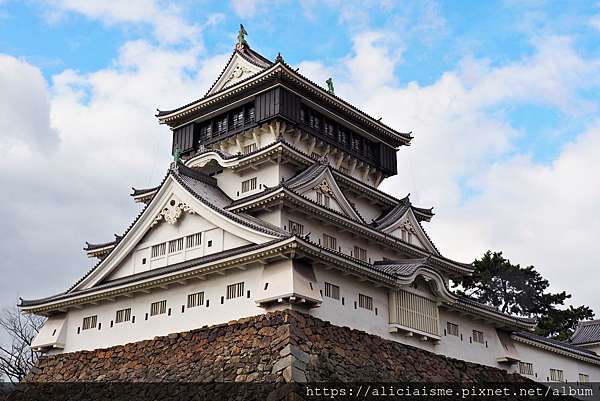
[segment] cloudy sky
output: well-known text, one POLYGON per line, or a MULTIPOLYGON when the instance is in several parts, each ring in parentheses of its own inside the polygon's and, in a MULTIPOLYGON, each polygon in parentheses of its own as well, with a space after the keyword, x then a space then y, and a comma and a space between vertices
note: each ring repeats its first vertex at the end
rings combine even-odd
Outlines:
POLYGON ((170 161, 170 132, 154 118, 156 108, 169 109, 202 96, 232 51, 239 22, 245 23, 251 46, 272 60, 280 50, 287 62, 318 83, 333 76, 337 93, 399 131, 414 131, 413 145, 398 152, 399 174, 383 183, 383 189, 401 197, 410 191, 413 201, 423 207, 435 206, 436 217, 426 228, 444 254, 461 261, 471 261, 488 249, 501 250, 514 262, 535 265, 557 290, 568 290, 575 305, 588 304, 600 314, 599 282, 600 198, 600 4, 589 1, 531 1, 525 6, 517 0, 475 2, 306 0, 300 2, 251 0, 162 2, 157 0, 100 1, 88 0, 0 0, 0 306, 14 304, 18 296, 33 298, 62 292, 93 265, 81 251, 85 241, 102 242, 123 231, 140 208, 129 199, 130 188, 157 185, 170 161))

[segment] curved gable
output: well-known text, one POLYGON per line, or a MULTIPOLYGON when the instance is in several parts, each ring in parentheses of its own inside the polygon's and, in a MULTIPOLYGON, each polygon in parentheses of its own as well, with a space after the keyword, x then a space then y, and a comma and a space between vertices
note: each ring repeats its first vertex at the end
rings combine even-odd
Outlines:
POLYGON ((243 48, 241 51, 236 48, 221 74, 207 93, 206 96, 209 96, 237 83, 270 67, 270 63, 265 60, 261 56, 249 49, 243 48))
POLYGON ((419 222, 413 211, 410 207, 407 207, 402 215, 395 222, 379 230, 427 250, 433 254, 440 255, 440 253, 432 242, 419 222))
POLYGON ((319 164, 309 168, 299 175, 291 179, 285 186, 297 193, 329 208, 343 213, 354 220, 364 223, 364 221, 343 193, 336 181, 329 167, 323 164, 319 164), (324 196, 330 197, 330 200, 326 202, 324 196))

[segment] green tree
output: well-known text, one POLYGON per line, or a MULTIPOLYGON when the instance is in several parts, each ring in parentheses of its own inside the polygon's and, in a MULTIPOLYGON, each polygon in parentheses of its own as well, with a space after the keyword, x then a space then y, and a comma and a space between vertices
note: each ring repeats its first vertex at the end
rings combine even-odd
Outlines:
POLYGON ((454 283, 459 294, 467 296, 485 304, 493 306, 505 313, 539 319, 536 330, 538 334, 563 340, 568 338, 572 333, 578 321, 593 318, 593 312, 588 306, 580 306, 576 308, 558 309, 572 296, 564 291, 556 293, 548 292, 549 282, 540 275, 533 266, 523 267, 513 264, 499 252, 487 251, 482 258, 474 261, 474 273, 454 283))

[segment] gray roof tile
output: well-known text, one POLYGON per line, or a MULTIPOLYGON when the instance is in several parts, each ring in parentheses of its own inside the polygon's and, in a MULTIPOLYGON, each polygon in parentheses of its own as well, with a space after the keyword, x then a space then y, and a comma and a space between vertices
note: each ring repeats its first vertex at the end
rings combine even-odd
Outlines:
POLYGON ((600 343, 600 320, 591 320, 589 321, 583 321, 579 323, 575 331, 570 340, 571 344, 583 344, 600 343))

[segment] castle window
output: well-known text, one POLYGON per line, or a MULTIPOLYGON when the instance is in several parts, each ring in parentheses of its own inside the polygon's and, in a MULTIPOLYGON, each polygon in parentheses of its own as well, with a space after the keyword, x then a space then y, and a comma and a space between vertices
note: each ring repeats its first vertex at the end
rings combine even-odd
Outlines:
POLYGON ((212 124, 209 120, 209 122, 201 125, 200 128, 200 132, 199 137, 200 135, 201 140, 207 140, 211 138, 212 134, 212 124))
POLYGON ((216 128, 217 134, 222 134, 227 132, 228 124, 227 118, 226 116, 216 121, 216 128))
POLYGON ((256 151, 257 147, 256 143, 253 143, 243 146, 242 151, 243 154, 245 155, 253 152, 256 151))
POLYGON ((326 282, 324 283, 325 287, 325 296, 331 298, 338 300, 340 299, 340 290, 339 286, 335 285, 326 282))
POLYGON ((335 127, 333 123, 329 120, 327 118, 324 123, 324 133, 328 136, 333 137, 335 133, 335 127))
POLYGON ((354 246, 354 257, 362 261, 367 261, 367 251, 364 249, 357 246, 354 246))
POLYGON ((191 249, 189 248, 194 248, 200 245, 201 243, 201 233, 197 233, 190 235, 186 236, 186 248, 191 249))
POLYGON ((579 383, 589 383, 589 375, 581 373, 579 373, 579 383))
POLYGON ((449 322, 447 322, 447 334, 450 335, 455 336, 459 336, 459 327, 457 324, 449 322))
POLYGON ((152 258, 156 258, 162 256, 164 256, 166 252, 166 243, 162 243, 160 244, 159 244, 152 246, 151 251, 151 256, 152 258))
POLYGON ((231 127, 233 128, 237 128, 243 126, 244 122, 244 113, 243 109, 239 109, 237 110, 231 114, 231 127))
POLYGON ((563 370, 557 369, 552 369, 551 367, 550 372, 550 380, 553 381, 557 382, 561 382, 565 379, 564 378, 563 370))
POLYGON ((473 342, 484 344, 483 343, 485 342, 484 337, 484 333, 480 331, 476 330, 473 330, 473 336, 472 334, 473 342))
POLYGON ((86 330, 88 329, 95 328, 97 325, 97 315, 92 315, 94 316, 84 317, 83 319, 82 330, 86 330))
POLYGON ((334 237, 324 233, 323 236, 323 246, 328 249, 337 250, 337 239, 334 237))
POLYGON ((151 316, 153 316, 166 313, 166 309, 167 301, 165 300, 161 300, 163 301, 159 301, 151 303, 150 317, 151 316))
POLYGON ((326 195, 321 192, 317 191, 316 193, 317 197, 317 203, 326 207, 329 207, 330 205, 330 196, 326 195))
POLYGON ((183 238, 179 238, 179 239, 169 241, 169 253, 179 252, 179 251, 183 250, 184 240, 183 238))
POLYGON ((362 139, 360 136, 356 136, 356 135, 352 137, 352 150, 357 153, 361 153, 362 149, 362 139))
POLYGON ((187 297, 187 308, 194 308, 192 307, 200 306, 204 304, 204 292, 196 292, 198 293, 189 294, 187 297))
POLYGON ((349 136, 348 132, 344 130, 340 127, 338 131, 338 141, 343 147, 347 147, 349 143, 349 140, 348 136, 349 136))
POLYGON ((361 294, 359 294, 359 307, 369 310, 373 310, 373 301, 372 297, 361 294))
POLYGON ((289 232, 292 234, 299 235, 303 235, 304 233, 304 226, 301 224, 297 222, 290 220, 289 221, 289 232))
POLYGON ((257 185, 257 178, 255 177, 250 179, 249 179, 242 182, 242 192, 248 192, 256 189, 257 185))
POLYGON ((117 310, 116 313, 115 319, 115 323, 119 323, 127 321, 130 321, 131 317, 131 308, 127 308, 125 309, 117 310))
POLYGON ((523 375, 532 375, 534 374, 533 369, 533 364, 528 362, 521 362, 520 360, 519 365, 519 373, 523 375))
POLYGON ((254 105, 252 105, 246 108, 246 124, 253 123, 255 120, 255 109, 254 105))
POLYGON ((232 284, 227 286, 227 299, 230 299, 239 297, 243 297, 244 291, 244 282, 239 282, 241 283, 232 284))

